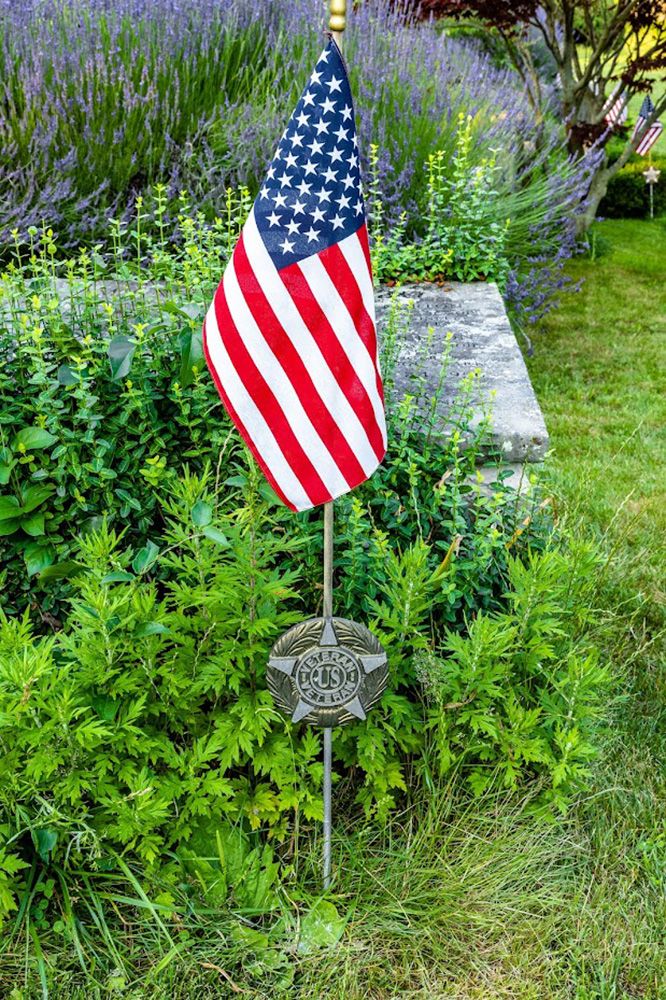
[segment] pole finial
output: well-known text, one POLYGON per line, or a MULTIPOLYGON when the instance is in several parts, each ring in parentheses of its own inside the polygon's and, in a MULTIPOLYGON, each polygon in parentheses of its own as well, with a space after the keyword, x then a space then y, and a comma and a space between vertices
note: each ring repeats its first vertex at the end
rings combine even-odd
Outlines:
POLYGON ((347 0, 330 0, 330 12, 329 27, 332 32, 337 35, 344 31, 346 24, 346 20, 347 0))

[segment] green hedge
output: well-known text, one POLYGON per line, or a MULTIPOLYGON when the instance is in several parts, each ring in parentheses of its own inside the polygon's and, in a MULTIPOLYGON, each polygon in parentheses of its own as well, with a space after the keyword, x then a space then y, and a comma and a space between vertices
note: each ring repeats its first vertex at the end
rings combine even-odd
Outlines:
MULTIPOLYGON (((43 873, 50 886, 42 911, 57 919, 81 896, 78 872, 122 870, 132 864, 173 895, 183 883, 209 907, 231 896, 244 911, 270 912, 275 904, 276 864, 266 833, 278 844, 321 817, 320 737, 307 727, 296 730, 278 714, 265 685, 270 646, 286 627, 321 608, 321 512, 294 515, 281 505, 248 457, 222 409, 201 357, 200 319, 247 210, 229 191, 228 218, 209 229, 182 204, 180 241, 146 237, 139 214, 130 232, 112 223, 116 257, 83 251, 61 263, 51 232, 35 233, 0 278, 0 772, 0 918, 25 919, 43 873)), ((407 397, 395 391, 393 373, 410 317, 395 301, 381 333, 390 453, 369 481, 336 502, 336 612, 369 623, 388 654, 391 678, 381 704, 366 722, 336 731, 333 758, 347 804, 380 822, 411 795, 428 795, 439 776, 459 774, 474 793, 539 785, 542 805, 561 811, 585 781, 608 675, 586 635, 598 559, 588 545, 563 539, 538 488, 521 497, 505 483, 505 470, 489 492, 477 472, 488 422, 472 425, 473 402, 481 388, 475 376, 464 379, 447 415, 446 441, 425 376, 430 340, 424 340, 407 397)), ((447 376, 452 338, 447 336, 440 386, 447 376)))
MULTIPOLYGON (((610 181, 607 193, 599 206, 599 216, 611 218, 642 218, 649 216, 649 189, 642 172, 647 169, 648 163, 645 158, 631 162, 619 171, 610 181)), ((659 181, 654 187, 654 209, 655 215, 666 213, 666 159, 654 159, 652 164, 663 172, 659 181)))

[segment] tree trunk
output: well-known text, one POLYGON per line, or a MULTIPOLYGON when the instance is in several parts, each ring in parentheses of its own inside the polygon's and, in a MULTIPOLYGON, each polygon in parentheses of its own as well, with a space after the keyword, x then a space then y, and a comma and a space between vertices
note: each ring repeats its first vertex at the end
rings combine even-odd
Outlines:
POLYGON ((584 235, 594 221, 600 203, 607 191, 609 182, 628 161, 634 150, 633 143, 628 141, 619 158, 609 166, 605 158, 592 179, 588 193, 586 210, 577 217, 576 233, 580 236, 584 235))
POLYGON ((576 236, 583 236, 594 222, 599 205, 606 193, 610 179, 615 173, 614 167, 601 166, 592 179, 588 193, 585 211, 578 215, 576 221, 576 236))

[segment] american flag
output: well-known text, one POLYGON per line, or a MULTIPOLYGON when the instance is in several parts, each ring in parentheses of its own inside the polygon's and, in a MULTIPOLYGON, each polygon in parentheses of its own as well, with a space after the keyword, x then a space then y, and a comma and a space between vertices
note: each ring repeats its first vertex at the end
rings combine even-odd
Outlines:
POLYGON ((632 141, 638 139, 636 147, 636 152, 642 156, 646 155, 658 139, 663 129, 662 123, 657 120, 652 123, 647 130, 644 131, 645 125, 655 111, 654 105, 649 95, 646 95, 641 105, 632 137, 632 141))
POLYGON ((626 96, 622 94, 616 97, 616 90, 609 99, 604 109, 604 120, 608 125, 612 127, 623 124, 627 118, 627 105, 626 96))
POLYGON ((374 313, 374 299, 355 122, 350 87, 340 51, 332 38, 320 57, 280 141, 264 181, 205 318, 203 339, 207 361, 224 405, 276 493, 291 510, 305 510, 344 494, 371 476, 386 452, 386 428, 374 313))

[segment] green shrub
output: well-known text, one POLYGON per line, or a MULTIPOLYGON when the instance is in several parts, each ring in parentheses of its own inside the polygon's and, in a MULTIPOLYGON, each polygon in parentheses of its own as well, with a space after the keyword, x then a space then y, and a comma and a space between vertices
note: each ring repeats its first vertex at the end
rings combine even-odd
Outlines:
MULTIPOLYGON (((642 172, 647 169, 648 163, 642 158, 630 162, 611 178, 607 192, 599 207, 599 216, 611 218, 643 218, 649 216, 650 207, 649 194, 649 187, 646 183, 642 172)), ((653 187, 654 197, 654 215, 660 215, 666 212, 666 159, 655 159, 652 164, 663 172, 659 180, 653 187)))
MULTIPOLYGON (((158 547, 133 551, 105 526, 80 541, 80 571, 66 629, 52 637, 35 637, 27 617, 0 620, 0 749, 3 780, 0 795, 4 829, 11 835, 12 849, 3 897, 6 912, 22 882, 21 860, 94 865, 117 852, 157 867, 172 850, 185 862, 193 850, 192 839, 232 827, 285 837, 298 815, 304 823, 321 817, 320 735, 313 729, 293 726, 278 715, 264 682, 268 649, 281 631, 304 615, 300 594, 303 541, 285 510, 261 497, 257 472, 247 477, 240 506, 210 473, 203 478, 187 475, 174 484, 163 506, 166 527, 158 547)), ((478 612, 462 633, 445 625, 466 559, 453 553, 433 566, 431 546, 420 539, 402 551, 377 532, 371 542, 368 573, 381 590, 380 598, 370 598, 370 625, 388 650, 390 674, 389 690, 368 720, 335 733, 334 758, 357 772, 356 797, 368 815, 387 816, 398 790, 407 791, 406 768, 412 760, 419 772, 433 759, 440 773, 461 768, 475 794, 495 783, 514 789, 540 774, 544 801, 564 809, 572 790, 579 786, 593 748, 590 740, 605 674, 581 638, 585 592, 595 559, 583 547, 569 556, 553 550, 509 561, 506 611, 478 612)))
MULTIPOLYGON (((145 236, 142 203, 130 233, 113 224, 114 256, 104 259, 98 249, 59 264, 51 231, 36 235, 27 252, 20 247, 0 286, 0 348, 5 360, 0 370, 0 551, 3 580, 0 604, 10 615, 31 607, 47 624, 56 625, 65 613, 79 532, 98 528, 102 519, 138 549, 158 537, 163 527, 159 496, 185 465, 199 475, 207 465, 219 468, 223 481, 239 461, 244 466, 243 449, 222 408, 203 361, 200 322, 248 208, 248 194, 228 192, 225 216, 209 229, 182 204, 182 245, 173 248, 158 228, 164 202, 159 188, 154 209, 159 223, 155 237, 145 236)), ((373 524, 404 546, 421 535, 430 539, 435 557, 443 558, 454 536, 467 536, 472 519, 464 496, 475 491, 465 479, 474 473, 477 447, 484 430, 468 434, 471 383, 464 388, 450 416, 452 434, 447 449, 438 440, 434 401, 425 398, 424 383, 416 371, 411 399, 391 402, 389 417, 396 460, 388 461, 365 488, 340 502, 343 536, 358 520, 352 509, 357 496, 372 510, 373 524), (425 445, 419 434, 415 412, 421 409, 426 419, 425 445), (438 488, 438 481, 451 465, 456 471, 450 483, 438 488)), ((462 582, 451 612, 485 605, 500 595, 506 563, 499 555, 497 572, 475 553, 470 563, 470 578, 462 582)), ((510 494, 499 490, 472 532, 474 550, 486 551, 481 528, 501 511, 510 536, 518 511, 510 494)), ((391 369, 401 320, 394 312, 384 333, 386 391, 391 397, 391 369)), ((352 588, 356 578, 352 572, 344 586, 352 588)), ((318 577, 310 592, 318 599, 318 577)))
MULTIPOLYGON (((321 816, 319 736, 310 729, 296 729, 277 715, 265 686, 269 646, 290 623, 321 609, 321 512, 293 515, 279 503, 233 432, 202 364, 198 324, 248 205, 229 193, 227 218, 208 230, 183 207, 181 248, 142 234, 142 215, 129 235, 114 225, 115 257, 105 261, 97 250, 60 265, 48 231, 4 277, 2 311, 4 363, 0 375, 2 573, 4 577, 0 634, 0 828, 7 844, 0 861, 0 905, 7 914, 20 896, 70 870, 117 866, 119 854, 153 871, 173 863, 172 878, 193 880, 207 896, 218 877, 192 859, 203 840, 214 855, 232 828, 243 841, 241 867, 255 887, 229 879, 226 888, 246 905, 269 905, 274 861, 253 836, 257 829, 277 839, 321 816)), ((415 365, 410 395, 398 399, 392 380, 407 314, 393 306, 382 335, 390 447, 387 459, 368 482, 336 503, 336 612, 369 622, 389 654, 389 691, 368 721, 335 733, 334 760, 354 777, 346 787, 367 815, 383 819, 411 789, 410 777, 459 769, 475 793, 496 783, 515 789, 538 777, 544 803, 562 809, 584 776, 603 676, 584 642, 585 598, 595 565, 585 550, 560 551, 547 504, 535 488, 521 498, 500 479, 487 491, 475 471, 486 428, 471 429, 471 402, 479 393, 474 375, 462 383, 447 415, 446 439, 423 373, 429 342, 415 365)))
MULTIPOLYGON (((0 455, 0 550, 4 583, 0 603, 10 613, 31 604, 52 618, 60 614, 60 599, 67 588, 52 581, 69 577, 77 534, 99 525, 102 515, 117 529, 126 529, 127 541, 146 541, 160 517, 156 493, 186 462, 199 471, 225 449, 231 461, 239 447, 217 405, 217 394, 204 366, 200 321, 247 210, 247 195, 228 193, 226 217, 209 230, 188 215, 184 200, 180 220, 183 247, 172 251, 159 231, 154 242, 142 234, 142 202, 131 234, 112 225, 115 255, 104 261, 97 249, 56 264, 56 249, 50 231, 35 235, 27 251, 17 246, 17 260, 0 278, 0 455)), ((156 198, 157 219, 164 207, 161 188, 156 198)))
POLYGON ((477 163, 472 162, 473 117, 460 114, 451 168, 442 149, 428 156, 427 206, 423 218, 424 236, 415 240, 407 234, 407 220, 404 213, 399 224, 388 230, 385 224, 380 181, 377 171, 378 151, 376 145, 371 148, 371 181, 369 189, 369 204, 373 227, 373 271, 379 281, 456 279, 460 281, 493 280, 503 285, 510 268, 506 244, 510 218, 501 218, 501 196, 497 186, 499 169, 494 155, 477 163))

